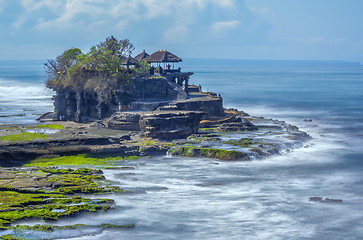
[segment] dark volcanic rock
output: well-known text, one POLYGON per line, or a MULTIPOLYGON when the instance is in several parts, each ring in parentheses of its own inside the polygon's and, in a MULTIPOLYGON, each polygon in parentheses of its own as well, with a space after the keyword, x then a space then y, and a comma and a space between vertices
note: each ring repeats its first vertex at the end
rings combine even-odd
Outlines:
POLYGON ((171 155, 176 156, 200 157, 216 158, 222 160, 250 160, 249 156, 246 153, 238 151, 230 150, 219 149, 209 148, 203 148, 195 146, 177 146, 172 148, 171 147, 170 153, 171 155))
POLYGON ((94 91, 77 91, 70 89, 65 89, 57 91, 54 97, 54 104, 57 120, 67 120, 79 122, 88 122, 109 117, 120 108, 127 110, 132 102, 163 101, 170 101, 175 100, 178 96, 178 89, 164 78, 138 78, 133 80, 127 85, 115 90, 111 98, 107 100, 101 100, 101 97, 94 91))
POLYGON ((197 111, 201 111, 207 115, 208 116, 223 116, 225 115, 223 105, 223 100, 221 97, 213 96, 204 96, 206 97, 195 98, 191 98, 186 100, 178 101, 174 104, 177 106, 178 110, 197 111))
POLYGON ((310 197, 309 200, 310 201, 324 202, 335 203, 340 203, 344 201, 341 199, 335 199, 325 198, 325 199, 322 197, 310 197))
POLYGON ((103 123, 107 126, 107 127, 112 129, 127 130, 133 130, 137 131, 140 130, 139 122, 141 113, 135 112, 116 112, 108 119, 103 123))
POLYGON ((291 133, 291 136, 290 134, 289 139, 293 140, 304 141, 311 139, 312 139, 312 137, 306 133, 304 132, 298 131, 300 132, 291 133))
POLYGON ((259 129, 248 120, 244 118, 238 118, 237 121, 233 122, 224 123, 217 128, 218 130, 223 131, 245 131, 247 130, 252 131, 257 130, 259 129))
POLYGON ((143 136, 148 137, 162 139, 176 139, 185 138, 197 132, 200 121, 203 115, 203 112, 191 111, 152 111, 150 112, 118 112, 113 114, 110 118, 105 120, 104 124, 110 128, 121 130, 134 130, 136 131, 141 130, 143 136))
POLYGON ((176 139, 185 138, 197 132, 198 130, 199 123, 203 115, 203 112, 191 111, 156 111, 143 114, 140 120, 140 128, 143 133, 144 137, 149 137, 161 139, 176 139))
POLYGON ((21 161, 38 157, 50 155, 69 155, 85 153, 107 154, 130 155, 139 155, 139 148, 136 146, 129 146, 122 143, 129 138, 129 136, 125 137, 82 137, 62 139, 46 139, 29 142, 9 143, 0 145, 0 164, 9 164, 13 161, 21 161))
POLYGON ((323 201, 323 197, 311 197, 310 196, 309 201, 316 201, 320 202, 323 201))

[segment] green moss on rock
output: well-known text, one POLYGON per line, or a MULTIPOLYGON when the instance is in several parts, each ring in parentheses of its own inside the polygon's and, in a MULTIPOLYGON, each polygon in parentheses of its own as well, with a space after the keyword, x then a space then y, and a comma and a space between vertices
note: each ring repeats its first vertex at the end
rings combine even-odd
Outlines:
POLYGON ((36 128, 49 129, 58 129, 60 130, 64 128, 64 126, 59 124, 45 124, 43 125, 37 125, 36 128))
POLYGON ((132 160, 137 159, 140 157, 138 156, 128 156, 124 157, 120 156, 112 157, 106 157, 102 158, 90 156, 86 154, 81 154, 77 155, 65 156, 53 158, 40 158, 33 160, 29 163, 23 166, 31 167, 30 166, 42 167, 61 166, 70 166, 91 165, 113 165, 115 162, 125 160, 132 160))
POLYGON ((228 150, 211 148, 202 148, 194 146, 183 146, 181 147, 175 147, 171 149, 171 154, 174 155, 193 157, 201 157, 216 158, 222 160, 250 160, 247 154, 242 152, 232 150, 228 150))
POLYGON ((101 170, 88 168, 72 169, 40 168, 32 168, 27 170, 21 169, 3 169, 0 173, 3 176, 11 176, 15 179, 5 179, 7 186, 0 187, 0 229, 7 229, 12 222, 27 219, 36 219, 55 220, 63 216, 70 216, 82 212, 88 212, 105 211, 109 210, 114 202, 112 199, 91 199, 73 195, 79 193, 95 194, 108 193, 125 193, 126 191, 117 186, 103 186, 99 185, 105 180, 101 170), (22 177, 25 182, 27 178, 34 178, 41 177, 42 181, 46 183, 44 186, 51 186, 51 189, 47 191, 39 190, 38 182, 34 182, 34 186, 29 185, 30 189, 24 189, 22 185, 19 185, 19 179, 16 177, 22 177))
POLYGON ((242 139, 230 140, 225 141, 222 143, 234 146, 242 147, 243 148, 248 148, 252 146, 250 145, 257 144, 257 142, 250 138, 240 138, 242 139))
POLYGON ((23 141, 30 141, 36 139, 47 139, 48 137, 48 135, 47 134, 31 133, 27 132, 23 132, 19 134, 15 134, 3 136, 0 137, 0 141, 18 142, 23 141))

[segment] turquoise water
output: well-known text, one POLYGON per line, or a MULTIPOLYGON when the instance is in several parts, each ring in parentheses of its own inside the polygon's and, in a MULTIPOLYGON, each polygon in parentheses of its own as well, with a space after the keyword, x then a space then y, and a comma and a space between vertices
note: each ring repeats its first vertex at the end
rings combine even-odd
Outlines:
MULTIPOLYGON (((278 119, 297 125, 313 137, 308 148, 296 149, 286 154, 248 162, 224 162, 211 159, 173 158, 163 157, 134 161, 126 163, 136 169, 127 171, 105 170, 106 177, 135 192, 134 194, 112 196, 116 201, 116 209, 105 214, 62 220, 56 224, 86 223, 93 224, 104 222, 119 224, 136 223, 136 228, 129 231, 107 231, 90 236, 66 235, 75 239, 179 239, 361 239, 363 232, 363 154, 363 66, 350 64, 303 62, 239 61, 217 61, 185 60, 181 66, 186 71, 194 72, 190 82, 202 85, 204 91, 221 92, 226 107, 234 107, 256 116, 278 119), (313 196, 343 199, 343 203, 322 203, 308 201, 313 196)), ((42 66, 32 63, 24 63, 20 71, 17 63, 0 66, 0 115, 26 114, 24 116, 0 117, 0 123, 21 123, 34 122, 34 114, 52 110, 51 97, 53 93, 44 87, 45 77, 42 66)))

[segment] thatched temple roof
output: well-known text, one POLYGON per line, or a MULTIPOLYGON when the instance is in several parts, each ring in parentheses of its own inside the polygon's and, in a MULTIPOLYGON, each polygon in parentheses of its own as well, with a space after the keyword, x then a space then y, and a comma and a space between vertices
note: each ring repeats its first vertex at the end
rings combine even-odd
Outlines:
POLYGON ((130 56, 126 58, 123 58, 121 61, 122 66, 123 65, 135 65, 139 62, 138 61, 130 56))
POLYGON ((155 52, 148 57, 147 60, 150 63, 173 62, 180 62, 183 60, 170 52, 165 50, 162 50, 160 51, 155 52))
POLYGON ((139 62, 140 62, 146 58, 150 56, 149 54, 145 52, 145 50, 143 50, 143 52, 134 57, 134 59, 135 59, 139 62))

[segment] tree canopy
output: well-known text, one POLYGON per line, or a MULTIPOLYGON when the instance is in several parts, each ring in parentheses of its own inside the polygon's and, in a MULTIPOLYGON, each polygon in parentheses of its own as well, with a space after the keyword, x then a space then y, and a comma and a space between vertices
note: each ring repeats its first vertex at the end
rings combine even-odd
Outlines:
POLYGON ((75 91, 94 91, 100 96, 105 98, 110 97, 111 92, 126 84, 135 76, 145 76, 148 70, 147 64, 141 63, 133 69, 128 69, 121 66, 121 60, 130 55, 134 49, 133 45, 128 39, 118 40, 112 36, 104 41, 94 46, 86 54, 77 48, 73 48, 66 50, 54 60, 48 60, 45 65, 48 76, 46 86, 56 91, 60 91, 66 89, 72 89, 75 91))

